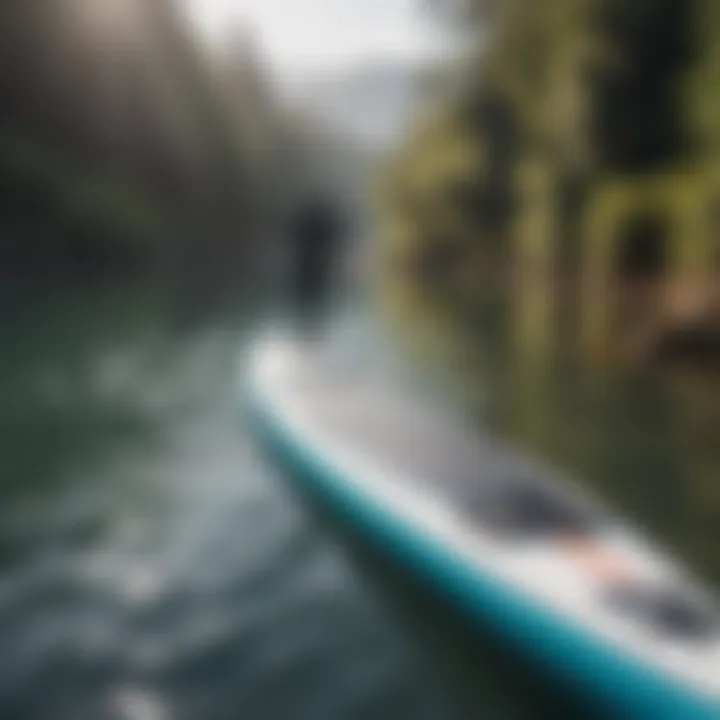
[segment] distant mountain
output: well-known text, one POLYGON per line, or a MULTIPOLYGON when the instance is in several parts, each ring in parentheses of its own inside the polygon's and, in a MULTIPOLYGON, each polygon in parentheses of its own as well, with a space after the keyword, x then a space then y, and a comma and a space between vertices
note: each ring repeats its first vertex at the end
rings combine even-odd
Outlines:
POLYGON ((431 70, 425 65, 386 61, 377 61, 347 70, 306 81, 297 93, 297 98, 305 111, 322 119, 323 123, 372 150, 381 150, 396 139, 405 129, 422 102, 427 79, 431 70))

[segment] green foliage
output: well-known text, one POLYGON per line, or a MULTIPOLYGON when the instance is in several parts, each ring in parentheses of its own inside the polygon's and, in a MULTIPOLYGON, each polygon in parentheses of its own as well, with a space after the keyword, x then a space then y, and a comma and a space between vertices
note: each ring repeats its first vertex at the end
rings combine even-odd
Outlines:
MULTIPOLYGON (((393 253, 398 245, 409 262, 387 265, 392 284, 412 286, 427 299, 453 309, 471 304, 489 278, 522 266, 549 267, 555 257, 583 258, 582 246, 601 237, 608 247, 623 233, 623 222, 641 214, 652 214, 664 222, 673 242, 697 246, 711 242, 710 236, 697 233, 699 215, 710 210, 720 191, 720 110, 716 90, 720 67, 717 38, 720 31, 720 13, 714 0, 567 0, 449 3, 443 5, 477 10, 483 19, 476 60, 466 63, 462 97, 442 112, 442 121, 422 125, 406 142, 387 175, 382 214, 385 229, 381 243, 393 253), (439 158, 445 153, 455 170, 451 173, 439 158), (450 161, 457 146, 466 162, 450 161), (437 253, 438 240, 453 253, 437 253)), ((595 253, 610 263, 608 252, 595 253)))
POLYGON ((113 242, 115 252, 124 248, 138 250, 170 242, 172 223, 156 206, 128 183, 124 183, 102 174, 92 173, 78 168, 69 160, 9 134, 0 134, 0 174, 15 185, 15 190, 28 197, 48 197, 43 210, 53 214, 52 221, 60 228, 82 228, 99 243, 113 242))

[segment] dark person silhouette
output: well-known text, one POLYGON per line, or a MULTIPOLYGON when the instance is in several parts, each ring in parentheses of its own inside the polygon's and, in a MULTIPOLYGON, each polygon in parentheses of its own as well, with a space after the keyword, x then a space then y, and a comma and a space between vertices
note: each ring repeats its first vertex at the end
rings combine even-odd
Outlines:
POLYGON ((315 198, 300 209, 295 218, 292 229, 291 268, 292 295, 291 299, 297 319, 308 329, 316 328, 322 319, 324 309, 327 307, 337 270, 340 238, 343 232, 343 225, 339 209, 330 202, 321 198, 315 198))

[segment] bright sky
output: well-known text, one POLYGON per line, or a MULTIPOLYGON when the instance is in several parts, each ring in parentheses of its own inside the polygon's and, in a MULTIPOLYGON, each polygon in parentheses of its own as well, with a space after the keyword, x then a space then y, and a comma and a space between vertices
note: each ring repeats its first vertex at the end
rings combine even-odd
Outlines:
POLYGON ((438 39, 427 19, 417 10, 418 0, 183 0, 188 4, 191 15, 205 33, 212 38, 221 38, 233 23, 246 22, 253 31, 256 40, 271 67, 280 74, 306 74, 351 65, 373 58, 408 61, 424 57, 437 51, 438 39))

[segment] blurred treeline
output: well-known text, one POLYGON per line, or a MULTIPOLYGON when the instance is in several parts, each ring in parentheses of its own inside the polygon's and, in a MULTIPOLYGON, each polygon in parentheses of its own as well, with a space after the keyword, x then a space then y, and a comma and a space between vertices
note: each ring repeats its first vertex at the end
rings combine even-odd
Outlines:
POLYGON ((456 312, 471 311, 479 296, 491 286, 536 287, 546 306, 548 293, 576 301, 583 329, 617 320, 616 296, 629 282, 655 289, 644 293, 658 335, 678 321, 720 325, 718 294, 720 255, 720 6, 715 0, 439 0, 432 4, 466 32, 474 33, 476 52, 455 68, 452 94, 445 94, 394 157, 387 171, 381 197, 386 272, 395 296, 431 298, 456 312))
POLYGON ((0 265, 9 272, 111 272, 178 261, 196 268, 245 258, 275 177, 281 124, 252 44, 241 27, 229 33, 224 47, 208 48, 192 32, 174 0, 3 0, 0 4, 0 265))

